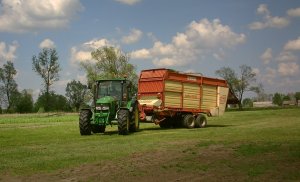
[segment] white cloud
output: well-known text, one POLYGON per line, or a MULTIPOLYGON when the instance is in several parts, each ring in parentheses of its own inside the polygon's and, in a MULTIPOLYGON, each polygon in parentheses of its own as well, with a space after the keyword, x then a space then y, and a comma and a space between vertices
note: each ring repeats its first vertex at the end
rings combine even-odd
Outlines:
POLYGON ((41 49, 46 48, 55 48, 55 44, 52 40, 47 38, 48 39, 43 40, 40 44, 39 46, 41 49))
POLYGON ((254 73, 258 76, 260 75, 260 70, 257 68, 253 68, 252 71, 254 73))
POLYGON ((83 43, 84 47, 91 49, 97 49, 105 46, 109 46, 111 45, 110 41, 109 41, 106 39, 94 39, 85 43, 83 43))
POLYGON ((105 39, 93 39, 93 40, 86 42, 78 46, 75 46, 71 48, 71 64, 75 66, 79 64, 81 62, 89 61, 94 62, 94 60, 92 60, 91 53, 93 51, 99 48, 106 46, 113 46, 113 45, 109 40, 105 39))
POLYGON ((275 69, 268 67, 266 69, 266 74, 260 76, 262 77, 262 81, 268 83, 270 85, 276 84, 275 83, 275 79, 277 76, 277 71, 275 69))
POLYGON ((131 56, 132 59, 147 59, 151 58, 150 53, 150 51, 146 49, 142 49, 135 51, 131 52, 130 56, 131 56))
POLYGON ((265 4, 260 4, 258 8, 257 9, 257 14, 264 16, 262 21, 258 21, 254 22, 249 25, 249 28, 253 30, 258 30, 268 28, 281 28, 286 27, 290 23, 289 19, 288 19, 284 17, 279 17, 277 16, 273 17, 268 9, 267 5, 265 4))
POLYGON ((140 30, 136 29, 132 29, 129 35, 128 36, 124 36, 122 39, 122 42, 125 44, 130 44, 138 42, 141 38, 143 34, 144 33, 140 30))
POLYGON ((262 57, 260 57, 264 64, 266 64, 270 63, 270 62, 272 59, 273 58, 272 53, 272 49, 270 48, 266 49, 265 52, 260 56, 262 57))
POLYGON ((66 88, 67 84, 72 81, 70 79, 66 79, 64 80, 59 80, 55 82, 54 81, 53 87, 64 88, 66 88))
POLYGON ((34 32, 46 29, 46 30, 51 29, 63 28, 67 27, 71 20, 78 12, 83 10, 83 6, 81 4, 79 0, 42 0, 25 0, 27 1, 19 0, 2 0, 0 5, 1 9, 0 14, 0 32, 34 32))
POLYGON ((232 47, 238 44, 246 42, 245 41, 245 35, 243 34, 237 34, 232 31, 230 27, 226 25, 222 25, 219 19, 214 19, 211 23, 208 19, 203 19, 198 22, 193 21, 189 26, 187 32, 186 30, 187 40, 192 43, 193 46, 198 47, 205 48, 220 47, 218 46, 225 47, 232 47))
POLYGON ((194 21, 189 24, 185 31, 186 32, 178 33, 171 39, 173 40, 169 43, 164 43, 158 40, 154 41, 153 47, 149 49, 142 49, 134 51, 131 54, 133 59, 152 59, 155 66, 159 67, 170 66, 181 66, 186 65, 196 60, 200 60, 201 57, 208 54, 215 57, 216 59, 220 59, 224 58, 226 49, 230 49, 236 46, 236 45, 244 43, 246 40, 246 36, 243 34, 238 34, 232 31, 230 27, 226 25, 221 24, 220 20, 216 19, 212 21, 205 19, 203 19, 198 22, 194 21))
POLYGON ((288 41, 289 42, 285 44, 284 49, 285 50, 300 50, 300 37, 297 38, 299 39, 288 41))
POLYGON ((17 41, 13 41, 12 44, 8 45, 4 42, 0 42, 0 65, 3 60, 3 62, 6 61, 12 61, 16 59, 16 51, 19 46, 18 42, 17 41))
POLYGON ((150 32, 148 33, 147 34, 148 38, 154 42, 158 41, 157 37, 151 32, 150 32))
POLYGON ((123 4, 132 5, 139 3, 141 0, 114 0, 123 4))
POLYGON ((156 65, 158 67, 170 67, 175 65, 177 66, 184 65, 185 63, 181 61, 171 58, 163 58, 161 59, 154 59, 153 61, 154 65, 156 65))
POLYGON ((289 16, 294 17, 300 17, 300 6, 299 8, 291 9, 288 10, 287 13, 289 16))
POLYGON ((260 4, 258 8, 257 9, 257 14, 261 14, 262 15, 266 14, 269 15, 270 13, 266 4, 260 4))
POLYGON ((298 57, 291 52, 289 51, 285 51, 281 52, 277 58, 276 57, 277 61, 283 62, 290 61, 294 61, 294 62, 298 60, 298 57))
POLYGON ((72 54, 71 58, 72 56, 71 60, 73 60, 70 62, 77 63, 78 63, 86 61, 91 60, 91 51, 87 51, 77 50, 77 48, 76 47, 72 47, 71 50, 71 56, 72 54))
POLYGON ((279 63, 278 66, 278 72, 283 76, 295 76, 299 74, 300 72, 299 65, 297 63, 293 62, 288 62, 286 63, 279 63))
POLYGON ((78 80, 83 84, 87 84, 87 78, 86 74, 82 75, 77 75, 77 80, 78 80))
POLYGON ((217 60, 221 61, 225 59, 226 55, 225 51, 223 50, 225 49, 220 48, 219 50, 214 53, 213 52, 213 57, 217 60))

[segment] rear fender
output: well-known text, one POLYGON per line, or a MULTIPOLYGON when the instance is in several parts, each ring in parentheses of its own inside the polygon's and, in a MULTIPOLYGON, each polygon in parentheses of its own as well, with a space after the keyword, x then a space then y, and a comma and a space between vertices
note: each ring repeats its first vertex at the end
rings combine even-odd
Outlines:
POLYGON ((82 111, 88 111, 92 113, 93 115, 93 110, 89 108, 83 108, 79 110, 82 111))

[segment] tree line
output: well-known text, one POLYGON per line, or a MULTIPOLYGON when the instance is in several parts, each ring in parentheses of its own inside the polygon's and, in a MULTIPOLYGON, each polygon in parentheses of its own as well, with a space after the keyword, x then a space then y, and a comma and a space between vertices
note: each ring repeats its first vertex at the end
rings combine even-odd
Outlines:
MULTIPOLYGON (((12 61, 7 61, 0 69, 0 113, 2 113, 2 108, 5 108, 5 112, 10 113, 49 112, 54 111, 78 111, 81 107, 85 107, 92 98, 92 94, 87 88, 87 86, 79 81, 73 80, 66 84, 65 95, 56 94, 52 88, 53 84, 59 80, 61 68, 59 62, 59 57, 55 48, 44 48, 38 54, 32 56, 32 69, 42 80, 42 89, 35 103, 32 97, 32 90, 25 90, 19 91, 15 79, 17 72, 12 61)), ((90 53, 93 61, 82 62, 80 66, 86 73, 88 86, 98 79, 110 79, 124 77, 131 81, 137 86, 137 81, 138 77, 136 71, 136 67, 129 63, 129 55, 114 47, 101 47, 90 53)), ((256 84, 256 75, 250 66, 245 65, 241 65, 238 73, 230 67, 223 67, 215 71, 216 75, 226 80, 232 94, 236 97, 238 105, 240 109, 249 102, 249 98, 243 99, 245 92, 255 92, 260 99, 266 97, 262 83, 256 84)), ((282 94, 276 93, 273 97, 275 104, 282 105, 283 100, 287 99, 282 94)), ((300 95, 300 92, 295 95, 300 95)))
MULTIPOLYGON (((52 87, 54 83, 59 80, 61 68, 59 62, 59 57, 55 48, 45 48, 37 55, 32 55, 32 69, 42 80, 42 86, 41 91, 35 103, 32 96, 33 92, 34 91, 26 89, 19 91, 15 79, 17 72, 12 61, 7 61, 0 69, 0 113, 4 112, 9 113, 19 113, 42 112, 65 111, 63 112, 78 111, 82 107, 86 107, 91 98, 91 94, 86 85, 77 80, 73 80, 66 84, 65 95, 56 94, 52 87)), ((96 50, 91 53, 92 59, 96 60, 96 63, 88 61, 80 64, 81 68, 84 69, 87 75, 87 79, 89 84, 93 83, 95 80, 103 78, 111 79, 125 76, 136 84, 137 80, 136 67, 129 63, 129 56, 118 49, 111 47, 104 47, 96 50)))

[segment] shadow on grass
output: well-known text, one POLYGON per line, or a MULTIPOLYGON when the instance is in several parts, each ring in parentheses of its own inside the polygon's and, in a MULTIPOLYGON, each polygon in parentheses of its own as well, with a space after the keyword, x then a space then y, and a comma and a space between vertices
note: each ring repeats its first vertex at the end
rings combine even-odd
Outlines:
MULTIPOLYGON (((191 130, 189 129, 188 129, 184 127, 174 127, 166 128, 154 127, 151 127, 147 128, 142 128, 140 129, 136 132, 130 132, 126 135, 133 135, 131 134, 147 131, 155 131, 172 130, 191 130)), ((193 128, 192 130, 197 130, 201 129, 202 130, 206 128, 216 128, 220 127, 221 128, 226 127, 230 127, 233 125, 208 125, 204 128, 193 128)), ((96 135, 119 135, 118 130, 114 130, 116 131, 105 131, 105 133, 104 134, 102 133, 97 133, 96 135)))
POLYGON ((213 127, 211 128, 215 127, 217 128, 220 127, 230 127, 234 125, 207 125, 206 128, 208 128, 213 127))

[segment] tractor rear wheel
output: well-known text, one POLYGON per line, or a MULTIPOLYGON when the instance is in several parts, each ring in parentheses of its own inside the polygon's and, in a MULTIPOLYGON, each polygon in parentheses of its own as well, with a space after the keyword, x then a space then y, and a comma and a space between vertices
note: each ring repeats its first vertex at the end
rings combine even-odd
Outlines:
POLYGON ((118 129, 119 135, 126 135, 128 134, 129 126, 129 111, 124 109, 122 111, 121 109, 118 113, 118 129))
POLYGON ((184 116, 183 121, 183 125, 187 128, 189 129, 194 128, 195 123, 195 119, 193 115, 192 114, 188 114, 184 116))
POLYGON ((130 119, 132 119, 131 123, 129 127, 129 131, 132 132, 137 132, 139 129, 139 111, 137 107, 136 106, 132 114, 132 118, 130 119))
POLYGON ((79 121, 80 134, 83 135, 90 135, 91 133, 91 126, 90 121, 92 116, 92 112, 89 110, 81 110, 80 114, 79 121))
POLYGON ((199 114, 196 119, 195 122, 195 127, 198 128, 202 128, 206 126, 207 124, 207 119, 204 114, 199 114))

